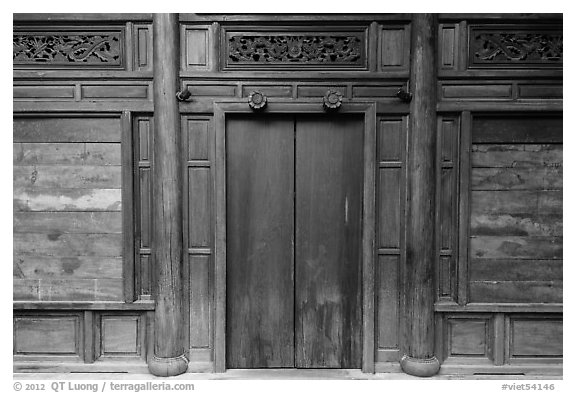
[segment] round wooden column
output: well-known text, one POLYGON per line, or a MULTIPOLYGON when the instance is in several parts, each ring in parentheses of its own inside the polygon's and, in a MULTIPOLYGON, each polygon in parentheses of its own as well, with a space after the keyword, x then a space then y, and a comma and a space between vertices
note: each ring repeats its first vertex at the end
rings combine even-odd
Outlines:
POLYGON ((406 267, 404 281, 404 355, 401 360, 401 366, 404 372, 418 376, 431 376, 437 373, 440 367, 438 359, 434 355, 434 309, 435 293, 434 289, 435 231, 435 212, 436 108, 436 22, 434 14, 414 14, 412 21, 411 66, 411 90, 413 97, 411 103, 407 171, 408 185, 406 247, 406 267))
POLYGON ((179 84, 179 35, 178 14, 155 14, 153 22, 154 90, 154 125, 153 192, 152 209, 153 233, 152 246, 156 271, 156 296, 154 346, 154 353, 150 358, 148 366, 151 373, 158 376, 172 376, 181 374, 187 370, 188 361, 184 355, 183 318, 183 269, 182 184, 180 126, 179 112, 176 94, 179 84))

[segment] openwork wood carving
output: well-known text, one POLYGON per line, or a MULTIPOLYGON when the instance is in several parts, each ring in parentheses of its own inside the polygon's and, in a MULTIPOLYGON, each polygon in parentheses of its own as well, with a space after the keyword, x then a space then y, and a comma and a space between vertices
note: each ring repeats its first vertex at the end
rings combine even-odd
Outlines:
POLYGON ((60 32, 41 33, 31 32, 18 32, 13 35, 13 61, 15 65, 30 65, 77 66, 118 66, 122 65, 121 32, 80 33, 60 32))
POLYGON ((539 30, 529 31, 483 30, 472 30, 471 41, 471 64, 483 66, 500 65, 561 65, 563 58, 563 37, 561 31, 539 30))
POLYGON ((235 34, 227 35, 227 64, 232 67, 236 65, 275 66, 291 65, 296 66, 308 66, 312 65, 331 66, 364 66, 365 62, 364 49, 364 37, 362 33, 351 33, 327 35, 309 34, 271 34, 267 35, 245 34, 235 34))

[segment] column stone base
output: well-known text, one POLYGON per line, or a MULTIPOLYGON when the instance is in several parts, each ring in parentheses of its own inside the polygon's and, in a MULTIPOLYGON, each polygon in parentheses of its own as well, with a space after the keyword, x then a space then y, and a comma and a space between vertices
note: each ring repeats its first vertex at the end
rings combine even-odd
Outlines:
POLYGON ((156 376, 160 376, 164 377, 180 375, 186 371, 188 367, 188 362, 187 358, 183 354, 177 357, 169 358, 160 358, 153 355, 149 362, 148 366, 150 373, 156 376))
POLYGON ((434 375, 438 373, 440 369, 440 364, 438 360, 435 356, 433 357, 424 359, 414 358, 407 355, 404 355, 401 360, 400 363, 402 370, 407 374, 420 377, 429 377, 434 375))

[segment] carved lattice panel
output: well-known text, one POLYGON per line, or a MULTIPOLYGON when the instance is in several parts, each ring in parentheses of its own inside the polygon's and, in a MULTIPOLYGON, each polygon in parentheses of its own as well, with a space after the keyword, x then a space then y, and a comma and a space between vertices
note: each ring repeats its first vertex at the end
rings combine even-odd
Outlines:
POLYGON ((367 69, 366 46, 367 42, 365 28, 357 28, 356 29, 316 32, 292 30, 288 31, 266 31, 262 30, 244 31, 237 31, 227 30, 223 36, 224 41, 222 46, 225 69, 251 68, 258 69, 324 69, 328 68, 347 69, 367 69))
POLYGON ((105 68, 123 68, 125 63, 124 58, 124 36, 122 28, 108 28, 100 30, 95 30, 87 28, 65 28, 61 29, 43 28, 39 30, 32 29, 26 30, 15 30, 13 36, 13 63, 15 67, 23 66, 27 67, 78 68, 92 67, 105 68))
POLYGON ((539 27, 520 29, 518 27, 498 26, 482 27, 473 25, 470 29, 470 41, 469 64, 473 67, 550 67, 561 67, 563 62, 563 35, 561 29, 555 28, 539 27))

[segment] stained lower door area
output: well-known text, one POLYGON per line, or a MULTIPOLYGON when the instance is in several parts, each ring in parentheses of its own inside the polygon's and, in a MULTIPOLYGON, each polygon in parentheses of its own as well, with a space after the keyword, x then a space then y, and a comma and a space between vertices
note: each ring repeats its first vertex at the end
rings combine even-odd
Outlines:
POLYGON ((363 171, 363 118, 350 115, 278 115, 256 114, 230 117, 226 120, 227 226, 226 363, 229 368, 360 368, 362 351, 361 246, 363 171))

